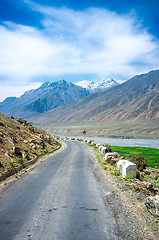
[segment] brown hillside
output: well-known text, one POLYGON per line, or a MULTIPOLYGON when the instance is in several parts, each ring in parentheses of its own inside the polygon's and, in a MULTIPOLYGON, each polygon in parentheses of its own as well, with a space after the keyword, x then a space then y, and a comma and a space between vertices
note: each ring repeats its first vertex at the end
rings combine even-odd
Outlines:
POLYGON ((34 127, 21 119, 17 120, 5 116, 0 113, 0 176, 5 175, 10 173, 10 175, 16 171, 16 170, 21 168, 31 161, 44 153, 46 153, 58 148, 60 145, 53 137, 44 131, 34 127))

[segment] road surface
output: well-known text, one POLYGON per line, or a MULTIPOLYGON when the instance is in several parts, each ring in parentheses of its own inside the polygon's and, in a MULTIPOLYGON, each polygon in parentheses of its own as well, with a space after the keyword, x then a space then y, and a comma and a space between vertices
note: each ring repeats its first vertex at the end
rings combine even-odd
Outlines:
POLYGON ((81 143, 74 141, 67 141, 65 149, 51 157, 32 170, 29 174, 14 182, 6 189, 0 193, 0 239, 3 240, 86 240, 109 240, 124 239, 120 238, 116 221, 112 215, 109 204, 104 201, 104 195, 102 189, 93 172, 90 161, 91 155, 88 147, 81 143))

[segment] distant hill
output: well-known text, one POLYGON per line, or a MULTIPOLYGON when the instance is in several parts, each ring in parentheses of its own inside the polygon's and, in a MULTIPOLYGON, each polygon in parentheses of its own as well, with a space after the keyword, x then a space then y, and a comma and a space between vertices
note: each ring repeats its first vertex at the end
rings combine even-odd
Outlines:
POLYGON ((0 112, 1 112, 6 115, 12 115, 16 117, 20 116, 21 117, 28 118, 39 114, 55 108, 65 106, 85 97, 89 95, 90 93, 86 89, 76 85, 72 83, 67 82, 63 79, 62 81, 50 83, 51 82, 46 82, 41 85, 38 89, 25 92, 20 98, 10 97, 6 99, 1 103, 0 104, 0 112))
POLYGON ((92 94, 68 106, 52 110, 41 115, 35 120, 39 123, 66 122, 81 122, 96 123, 108 121, 136 120, 149 119, 159 119, 159 70, 155 70, 157 71, 152 71, 146 74, 138 75, 134 77, 122 84, 114 87, 103 92, 92 94))
POLYGON ((119 83, 118 83, 114 80, 110 78, 108 78, 104 80, 99 82, 94 82, 85 80, 77 83, 75 84, 82 87, 89 91, 90 93, 94 93, 106 90, 115 86, 119 85, 119 83))

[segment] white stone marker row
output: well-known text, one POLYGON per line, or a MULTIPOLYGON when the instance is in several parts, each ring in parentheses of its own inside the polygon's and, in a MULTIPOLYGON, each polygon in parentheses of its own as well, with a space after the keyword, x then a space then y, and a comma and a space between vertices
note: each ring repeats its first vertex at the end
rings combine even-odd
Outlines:
MULTIPOLYGON (((124 177, 129 176, 127 177, 136 178, 136 164, 133 163, 125 159, 122 159, 122 156, 121 158, 117 163, 117 168, 122 175, 124 177)), ((92 145, 94 145, 99 148, 99 150, 103 155, 104 153, 104 158, 106 161, 109 157, 116 158, 120 157, 119 153, 115 152, 107 152, 108 150, 107 148, 100 144, 96 143, 93 141, 84 139, 83 141, 92 145)), ((72 138, 74 137, 69 138, 65 137, 65 139, 76 140, 81 140, 83 139, 76 138, 72 138)), ((55 138, 58 139, 57 135, 55 138)))

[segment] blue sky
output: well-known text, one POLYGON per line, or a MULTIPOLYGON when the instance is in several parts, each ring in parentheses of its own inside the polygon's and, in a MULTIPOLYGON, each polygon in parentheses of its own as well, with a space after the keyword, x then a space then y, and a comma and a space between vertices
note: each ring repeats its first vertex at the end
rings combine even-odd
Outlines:
POLYGON ((117 80, 127 80, 137 74, 144 73, 159 68, 159 30, 158 26, 159 20, 159 1, 155 0, 101 0, 87 1, 82 0, 76 1, 62 0, 58 1, 52 0, 0 0, 0 102, 9 96, 19 96, 27 90, 39 87, 42 82, 47 81, 57 81, 63 79, 74 82, 86 80, 100 81, 107 77, 111 77, 117 80))

